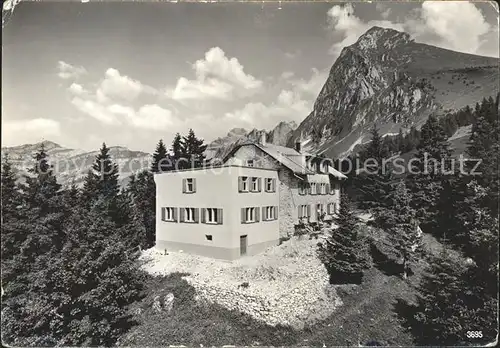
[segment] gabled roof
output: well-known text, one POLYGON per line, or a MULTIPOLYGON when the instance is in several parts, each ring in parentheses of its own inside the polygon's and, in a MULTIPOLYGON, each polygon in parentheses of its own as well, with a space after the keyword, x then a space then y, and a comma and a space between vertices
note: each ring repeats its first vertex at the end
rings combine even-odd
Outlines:
MULTIPOLYGON (((224 164, 241 146, 253 145, 273 158, 281 164, 296 174, 307 175, 313 175, 317 173, 305 167, 301 162, 304 156, 315 156, 310 154, 301 153, 292 148, 270 144, 263 145, 258 143, 250 142, 245 142, 234 147, 231 152, 227 154, 223 160, 224 164)), ((330 166, 328 174, 341 179, 345 179, 348 177, 331 167, 330 166)))

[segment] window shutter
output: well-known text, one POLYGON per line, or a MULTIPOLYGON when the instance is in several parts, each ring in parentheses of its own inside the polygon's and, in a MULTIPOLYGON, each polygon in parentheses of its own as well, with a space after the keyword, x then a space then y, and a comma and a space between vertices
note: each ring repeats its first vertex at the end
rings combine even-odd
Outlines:
POLYGON ((219 224, 223 224, 223 209, 217 209, 217 223, 219 224))
POLYGON ((238 191, 241 192, 242 192, 243 188, 243 181, 241 176, 239 176, 238 179, 238 191))
POLYGON ((184 216, 185 214, 185 208, 179 208, 180 210, 180 222, 184 222, 185 220, 184 216))
POLYGON ((277 220, 278 218, 278 206, 274 206, 274 220, 277 220))
POLYGON ((311 215, 311 206, 309 205, 307 205, 307 217, 310 217, 311 215))
POLYGON ((246 223, 246 221, 245 208, 241 208, 241 223, 246 223))
POLYGON ((262 178, 258 178, 257 181, 257 191, 260 192, 261 192, 262 180, 262 178))
POLYGON ((205 223, 206 221, 206 216, 207 208, 201 208, 201 223, 205 223))
POLYGON ((260 221, 260 211, 259 207, 255 207, 255 221, 258 222, 260 221))
POLYGON ((187 187, 186 183, 186 179, 182 179, 182 192, 185 193, 186 193, 186 185, 187 187))
POLYGON ((162 207, 161 210, 161 218, 164 222, 165 221, 165 217, 166 213, 165 209, 167 208, 162 207))
POLYGON ((194 220, 197 224, 199 221, 199 210, 201 209, 197 208, 193 208, 194 210, 194 220))
POLYGON ((262 217, 263 221, 266 220, 270 219, 269 218, 266 213, 266 207, 262 207, 262 217))
POLYGON ((272 192, 276 192, 276 180, 274 177, 272 180, 272 192))
POLYGON ((330 192, 330 185, 328 184, 326 184, 325 194, 329 194, 330 192))
POLYGON ((308 184, 307 182, 306 191, 308 194, 312 194, 312 186, 309 182, 308 184))
POLYGON ((194 178, 192 179, 193 183, 193 191, 191 192, 196 192, 196 179, 194 178))
POLYGON ((173 208, 173 219, 176 223, 178 220, 178 208, 173 208))

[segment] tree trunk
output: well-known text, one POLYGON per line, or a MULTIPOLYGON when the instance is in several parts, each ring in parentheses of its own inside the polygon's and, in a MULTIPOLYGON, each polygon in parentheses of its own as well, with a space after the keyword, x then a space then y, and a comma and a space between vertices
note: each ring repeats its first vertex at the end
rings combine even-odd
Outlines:
POLYGON ((406 258, 403 258, 403 279, 407 279, 407 262, 406 258))

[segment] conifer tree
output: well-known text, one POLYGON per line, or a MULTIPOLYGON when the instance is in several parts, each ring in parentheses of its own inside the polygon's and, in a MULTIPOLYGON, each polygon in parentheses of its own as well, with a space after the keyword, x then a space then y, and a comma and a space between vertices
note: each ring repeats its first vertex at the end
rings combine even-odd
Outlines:
POLYGON ((17 216, 17 208, 20 203, 20 196, 17 183, 16 185, 16 176, 13 170, 11 161, 7 155, 5 155, 2 162, 1 179, 1 215, 2 221, 17 216))
POLYGON ((353 185, 359 196, 359 207, 363 209, 367 209, 372 213, 376 210, 386 206, 385 199, 388 193, 389 185, 392 179, 390 168, 388 168, 386 161, 389 156, 389 152, 383 141, 382 137, 380 136, 377 128, 373 127, 372 132, 372 140, 365 151, 360 154, 361 166, 360 171, 353 179, 353 185))
POLYGON ((183 141, 183 139, 179 133, 176 133, 176 134, 172 143, 171 151, 172 155, 172 160, 174 164, 173 169, 184 169, 188 167, 188 160, 187 155, 185 149, 185 145, 183 141))
POLYGON ((412 203, 417 212, 417 218, 421 221, 423 228, 432 229, 432 225, 436 218, 436 209, 437 201, 442 189, 442 181, 445 175, 449 173, 451 153, 445 132, 436 117, 431 115, 427 121, 422 127, 421 132, 421 140, 420 144, 417 148, 416 161, 411 168, 412 172, 407 177, 407 186, 410 190, 413 196, 412 203))
POLYGON ((194 168, 199 167, 203 164, 205 157, 204 152, 207 146, 202 139, 197 138, 193 130, 194 129, 190 129, 187 136, 183 137, 185 153, 187 157, 191 162, 190 165, 192 165, 194 168))
POLYGON ((461 279, 465 271, 464 266, 452 259, 444 247, 442 251, 438 256, 430 258, 430 265, 427 273, 424 277, 419 288, 418 304, 415 318, 418 324, 419 329, 414 331, 421 333, 417 340, 419 345, 433 345, 450 346, 455 345, 469 341, 466 336, 464 331, 470 329, 462 326, 460 314, 467 310, 467 301, 464 291, 464 285, 461 279))
POLYGON ((421 235, 416 218, 416 212, 411 206, 411 196, 404 182, 403 180, 393 187, 389 200, 391 201, 390 208, 386 210, 387 216, 386 221, 386 225, 388 229, 388 235, 397 253, 400 257, 402 261, 402 277, 406 279, 411 266, 415 261, 417 256, 421 249, 422 241, 421 235))
POLYGON ((109 149, 104 142, 99 153, 96 157, 91 169, 88 173, 84 181, 84 186, 82 192, 82 198, 83 204, 89 209, 101 196, 108 203, 107 207, 107 211, 112 215, 116 213, 116 202, 120 189, 118 181, 118 167, 112 160, 109 153, 109 149))
POLYGON ((153 157, 153 161, 151 166, 151 170, 153 173, 164 172, 171 168, 170 162, 169 164, 170 157, 162 139, 161 138, 157 145, 156 149, 152 157, 153 157))
POLYGON ((360 283, 362 278, 363 272, 369 265, 368 247, 366 242, 359 232, 358 224, 358 220, 353 212, 347 195, 342 193, 341 198, 339 213, 333 220, 338 227, 329 231, 329 235, 324 242, 318 245, 318 255, 330 275, 330 283, 360 283))

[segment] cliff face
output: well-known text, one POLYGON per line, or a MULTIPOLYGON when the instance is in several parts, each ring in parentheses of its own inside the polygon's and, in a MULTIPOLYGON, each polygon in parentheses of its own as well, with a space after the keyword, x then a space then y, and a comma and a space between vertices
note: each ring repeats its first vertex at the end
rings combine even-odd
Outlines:
POLYGON ((259 137, 262 132, 266 133, 266 141, 275 145, 286 146, 286 145, 297 126, 295 122, 286 122, 282 121, 274 128, 270 131, 254 129, 250 131, 248 131, 242 128, 236 128, 229 131, 226 137, 220 138, 217 139, 208 144, 206 152, 207 158, 222 158, 232 150, 237 145, 250 141, 255 142, 259 140, 259 137))
POLYGON ((498 91, 498 59, 461 53, 414 42, 407 33, 377 27, 373 27, 360 37, 356 43, 343 49, 340 55, 332 67, 325 83, 315 102, 313 110, 292 134, 287 145, 291 147, 296 140, 310 140, 306 148, 311 151, 321 151, 332 157, 343 157, 349 154, 356 145, 369 141, 369 129, 376 123, 382 134, 397 133, 402 126, 405 131, 412 125, 420 126, 431 113, 441 113, 473 104, 486 96, 495 95, 498 91))

